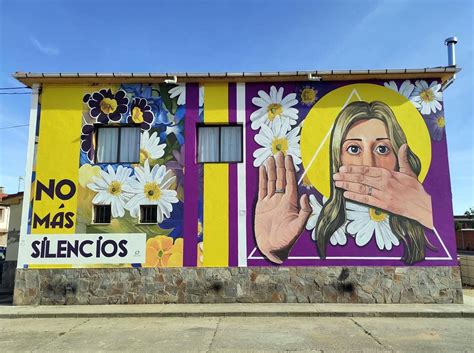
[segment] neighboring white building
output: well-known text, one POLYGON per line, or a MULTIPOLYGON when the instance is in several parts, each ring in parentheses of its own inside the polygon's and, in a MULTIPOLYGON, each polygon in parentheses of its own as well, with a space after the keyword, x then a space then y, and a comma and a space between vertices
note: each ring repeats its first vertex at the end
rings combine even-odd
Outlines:
MULTIPOLYGON (((9 207, 5 206, 0 206, 0 248, 6 247, 7 243, 8 226, 9 222, 9 207)), ((1 256, 0 259, 1 261, 1 256)))
POLYGON ((3 293, 13 292, 15 271, 18 255, 19 239, 23 196, 23 192, 18 192, 20 193, 3 196, 0 202, 0 247, 2 250, 2 257, 0 260, 0 292, 3 293))

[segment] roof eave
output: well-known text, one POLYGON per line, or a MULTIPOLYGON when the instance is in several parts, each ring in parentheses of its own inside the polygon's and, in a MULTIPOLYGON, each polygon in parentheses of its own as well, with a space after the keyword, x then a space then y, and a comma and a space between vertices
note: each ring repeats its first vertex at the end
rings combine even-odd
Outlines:
POLYGON ((327 70, 280 72, 255 72, 249 73, 243 72, 233 73, 229 72, 221 73, 110 73, 43 73, 17 72, 12 76, 30 88, 34 84, 52 83, 69 84, 85 83, 89 84, 120 83, 160 83, 175 77, 179 83, 219 81, 234 82, 280 81, 308 81, 312 79, 324 81, 339 81, 344 80, 348 81, 372 79, 403 79, 426 78, 439 78, 443 83, 462 70, 455 66, 418 69, 386 69, 364 70, 327 70))

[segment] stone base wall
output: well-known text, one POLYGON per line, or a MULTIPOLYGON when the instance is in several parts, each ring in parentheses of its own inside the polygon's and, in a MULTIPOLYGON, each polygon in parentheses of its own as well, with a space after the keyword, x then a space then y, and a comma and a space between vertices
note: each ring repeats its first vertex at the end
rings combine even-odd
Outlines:
POLYGON ((14 305, 89 304, 201 303, 267 303, 271 302, 308 303, 463 303, 460 272, 458 267, 308 267, 250 267, 246 268, 140 268, 88 269, 17 269, 14 296, 14 305))
POLYGON ((470 252, 472 253, 459 254, 458 256, 460 260, 460 266, 462 285, 474 286, 474 252, 470 252))

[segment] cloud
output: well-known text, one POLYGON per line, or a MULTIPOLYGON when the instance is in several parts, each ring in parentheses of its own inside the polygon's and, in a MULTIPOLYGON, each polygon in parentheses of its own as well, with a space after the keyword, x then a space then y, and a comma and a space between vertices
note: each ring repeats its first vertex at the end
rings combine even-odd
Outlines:
POLYGON ((57 55, 60 53, 59 49, 54 47, 49 47, 44 45, 35 38, 34 37, 30 37, 30 40, 31 42, 34 46, 37 49, 42 53, 48 55, 53 55, 51 56, 57 55))

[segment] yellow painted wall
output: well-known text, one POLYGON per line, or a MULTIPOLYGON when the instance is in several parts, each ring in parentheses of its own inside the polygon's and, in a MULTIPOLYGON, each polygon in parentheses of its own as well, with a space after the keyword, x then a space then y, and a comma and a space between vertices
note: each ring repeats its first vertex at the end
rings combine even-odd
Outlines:
MULTIPOLYGON (((203 264, 206 267, 224 267, 228 266, 229 223, 228 204, 229 206, 228 177, 229 175, 228 164, 204 164, 204 232, 203 249, 204 247, 203 264)), ((208 124, 213 123, 228 123, 228 83, 221 84, 207 84, 203 87, 205 92, 204 99, 204 122, 208 124)))
MULTIPOLYGON (((82 111, 82 98, 87 89, 86 86, 44 85, 42 90, 41 103, 41 112, 39 124, 39 137, 37 149, 35 190, 33 190, 33 221, 35 214, 41 219, 50 213, 50 223, 59 212, 71 212, 75 215, 71 217, 74 224, 71 228, 62 227, 47 228, 46 224, 38 225, 35 229, 32 222, 32 234, 45 234, 50 233, 63 234, 74 233, 75 229, 77 206, 77 185, 79 164, 80 138, 82 111), (76 186, 76 191, 68 200, 61 200, 56 195, 51 199, 46 193, 42 193, 41 200, 37 200, 38 181, 48 187, 51 179, 57 184, 64 179, 72 181, 76 186)), ((61 190, 67 195, 71 189, 66 185, 61 190)))

